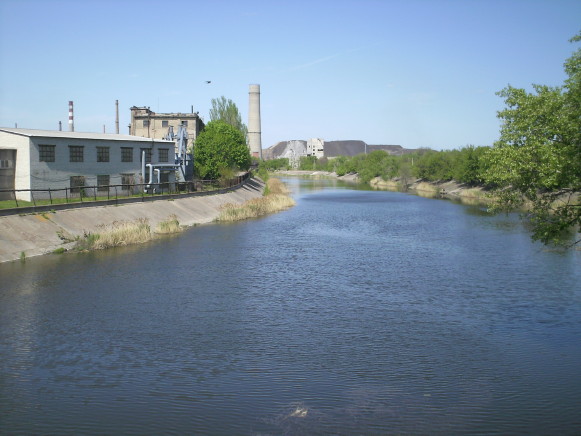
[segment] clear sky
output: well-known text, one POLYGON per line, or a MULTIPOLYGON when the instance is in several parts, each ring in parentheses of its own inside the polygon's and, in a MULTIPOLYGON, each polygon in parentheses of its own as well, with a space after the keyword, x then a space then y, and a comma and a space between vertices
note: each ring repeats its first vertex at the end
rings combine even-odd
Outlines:
POLYGON ((472 145, 490 145, 498 138, 499 122, 495 115, 504 103, 495 93, 508 85, 529 88, 532 83, 561 85, 565 77, 562 64, 578 46, 567 41, 581 30, 581 0, 309 0, 282 1, 74 0, 0 0, 0 126, 58 130, 58 121, 68 130, 68 100, 75 101, 75 131, 114 132, 115 100, 119 100, 121 133, 127 133, 131 106, 149 106, 155 112, 191 112, 191 105, 208 122, 211 99, 222 96, 234 100, 247 124, 249 84, 261 84, 262 148, 284 140, 318 137, 327 140, 359 139, 371 144, 398 144, 408 148, 429 147, 440 150, 472 145))

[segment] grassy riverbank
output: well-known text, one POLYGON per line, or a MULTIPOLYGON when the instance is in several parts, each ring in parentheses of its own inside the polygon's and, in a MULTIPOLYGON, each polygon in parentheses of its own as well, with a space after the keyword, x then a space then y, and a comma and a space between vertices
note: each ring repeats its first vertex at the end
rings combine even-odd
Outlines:
POLYGON ((290 191, 286 187, 279 179, 273 178, 269 178, 266 183, 266 186, 263 197, 251 199, 241 204, 226 204, 222 206, 220 215, 218 221, 237 221, 261 216, 287 209, 294 206, 295 202, 290 195, 290 191))

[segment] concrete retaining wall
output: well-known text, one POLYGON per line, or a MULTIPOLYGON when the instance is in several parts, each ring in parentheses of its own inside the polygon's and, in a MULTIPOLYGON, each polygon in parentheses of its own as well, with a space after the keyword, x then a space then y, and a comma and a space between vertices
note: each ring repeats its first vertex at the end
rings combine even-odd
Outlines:
POLYGON ((264 184, 256 179, 252 179, 235 191, 220 194, 169 200, 161 200, 111 206, 89 207, 26 215, 0 217, 0 263, 19 259, 23 252, 26 257, 30 257, 49 253, 64 245, 59 233, 72 238, 89 233, 98 233, 99 227, 121 221, 133 221, 140 218, 147 218, 153 230, 159 222, 167 220, 170 215, 176 215, 180 224, 187 226, 212 222, 218 217, 220 207, 227 203, 242 203, 250 199, 262 196, 264 184))

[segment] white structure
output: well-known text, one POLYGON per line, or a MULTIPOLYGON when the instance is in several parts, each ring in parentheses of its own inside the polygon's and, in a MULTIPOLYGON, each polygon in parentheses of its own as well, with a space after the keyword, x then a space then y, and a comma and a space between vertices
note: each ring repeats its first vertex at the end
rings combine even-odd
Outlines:
POLYGON ((256 84, 252 84, 249 88, 249 104, 248 127, 248 143, 251 155, 260 159, 262 159, 261 132, 260 107, 260 85, 256 84))
MULTIPOLYGON (((161 183, 175 181, 175 170, 169 168, 174 162, 174 142, 126 135, 70 132, 9 128, 0 128, 0 189, 19 190, 78 188, 89 186, 123 185, 123 189, 133 189, 134 183, 157 183, 157 180, 142 180, 143 172, 149 178, 145 167, 147 163, 167 165, 169 170, 158 172, 161 183), (145 152, 145 163, 140 162, 145 152)), ((27 191, 16 193, 18 200, 31 201, 31 193, 27 191)), ((54 197, 65 197, 65 191, 58 191, 50 194, 54 197)), ((36 199, 48 197, 48 192, 42 193, 34 193, 36 199)), ((12 193, 5 193, 3 199, 12 198, 12 193)))
POLYGON ((314 156, 317 158, 322 158, 324 155, 324 140, 320 138, 312 138, 307 141, 307 147, 306 152, 307 156, 314 156))

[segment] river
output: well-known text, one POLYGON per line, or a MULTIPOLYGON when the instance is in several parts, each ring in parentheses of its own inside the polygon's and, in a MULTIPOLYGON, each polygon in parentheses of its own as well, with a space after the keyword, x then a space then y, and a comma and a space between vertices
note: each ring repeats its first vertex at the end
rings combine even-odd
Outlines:
POLYGON ((488 216, 482 208, 399 193, 357 190, 333 180, 288 179, 298 205, 288 211, 246 222, 198 226, 176 236, 137 246, 98 252, 43 257, 0 265, 0 434, 222 434, 227 435, 368 434, 581 434, 581 251, 555 252, 533 242, 517 216, 488 216))

